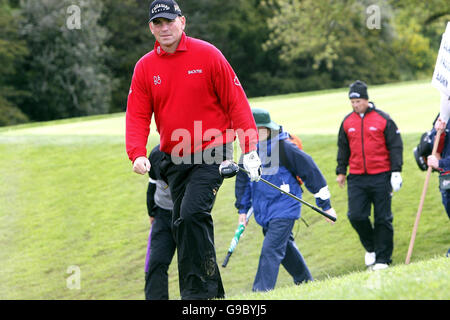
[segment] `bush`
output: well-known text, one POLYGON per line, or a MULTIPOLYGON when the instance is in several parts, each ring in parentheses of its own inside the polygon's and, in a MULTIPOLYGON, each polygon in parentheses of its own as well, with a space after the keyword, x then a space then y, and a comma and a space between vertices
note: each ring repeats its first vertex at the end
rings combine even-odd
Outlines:
POLYGON ((18 124, 23 123, 25 123, 29 121, 28 117, 19 109, 15 106, 9 103, 7 100, 0 96, 0 126, 5 126, 18 124))

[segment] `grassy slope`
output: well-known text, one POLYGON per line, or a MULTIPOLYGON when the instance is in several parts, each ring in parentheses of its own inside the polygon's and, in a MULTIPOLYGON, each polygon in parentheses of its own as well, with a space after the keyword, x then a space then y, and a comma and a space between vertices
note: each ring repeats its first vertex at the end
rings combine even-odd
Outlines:
MULTIPOLYGON (((0 299, 143 299, 143 268, 148 232, 148 219, 145 206, 145 191, 147 179, 133 174, 124 149, 124 125, 123 114, 0 129, 0 262, 0 299), (81 268, 81 290, 70 290, 66 288, 67 268, 75 264, 81 268)), ((335 183, 336 133, 343 116, 351 110, 344 90, 255 99, 251 101, 252 107, 263 107, 269 109, 274 120, 302 137, 306 151, 312 155, 328 180, 332 194, 332 200, 340 219, 336 225, 330 226, 317 214, 305 208, 302 213, 311 226, 307 228, 299 222, 294 229, 297 243, 314 276, 318 280, 363 270, 363 250, 346 217, 346 191, 338 188, 335 183)), ((425 175, 417 169, 411 151, 416 144, 421 132, 428 129, 438 110, 439 94, 427 83, 414 82, 370 88, 369 93, 380 108, 390 113, 402 131, 405 145, 404 187, 393 199, 395 239, 394 264, 402 264, 406 254, 425 175)), ((441 255, 449 248, 449 224, 440 202, 436 175, 430 183, 413 255, 413 262, 441 255)), ((227 295, 231 297, 250 292, 257 265, 262 239, 261 230, 252 220, 227 268, 221 270, 227 295)), ((216 246, 219 263, 223 259, 237 223, 234 206, 234 180, 227 180, 219 191, 214 211, 216 246)), ((171 298, 178 298, 178 282, 175 262, 169 270, 171 298)), ((281 268, 277 286, 281 287, 292 284, 285 270, 281 268)), ((149 146, 158 142, 158 135, 151 135, 149 146)), ((311 195, 306 192, 305 199, 313 202, 311 195)), ((447 288, 443 297, 450 297, 447 288)))
POLYGON ((276 289, 267 293, 256 293, 237 295, 230 299, 243 300, 247 299, 254 300, 324 300, 394 300, 416 299, 425 300, 448 300, 450 280, 448 273, 450 266, 450 259, 443 257, 425 260, 407 265, 399 265, 386 270, 374 272, 357 272, 346 275, 316 281, 299 286, 288 286, 276 289))

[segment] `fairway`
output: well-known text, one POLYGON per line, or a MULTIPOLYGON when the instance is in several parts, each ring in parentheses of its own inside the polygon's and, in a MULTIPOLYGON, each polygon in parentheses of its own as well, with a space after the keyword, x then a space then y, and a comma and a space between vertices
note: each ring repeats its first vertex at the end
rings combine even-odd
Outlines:
MULTIPOLYGON (((148 178, 134 174, 125 150, 125 123, 124 112, 110 115, 81 118, 1 128, 0 133, 0 276, 0 299, 143 299, 144 275, 144 264, 149 228, 145 197, 148 178), (79 288, 71 287, 72 266, 80 271, 79 288)), ((304 207, 301 214, 311 226, 307 229, 303 223, 297 222, 294 228, 296 242, 316 280, 347 276, 363 270, 364 251, 346 217, 347 192, 336 185, 335 178, 337 133, 343 117, 352 110, 347 97, 348 88, 333 90, 250 99, 250 106, 269 109, 273 120, 303 139, 304 150, 314 158, 328 182, 332 196, 331 201, 338 214, 338 221, 333 227, 314 211, 304 207)), ((381 109, 391 115, 401 131, 404 144, 403 188, 393 197, 394 229, 394 247, 393 264, 401 266, 404 262, 426 173, 419 170, 411 153, 423 131, 430 130, 432 122, 439 111, 439 94, 427 80, 369 87, 369 98, 381 109)), ((431 178, 412 257, 412 263, 443 256, 450 246, 450 223, 441 203, 436 173, 431 178)), ((256 270, 262 241, 261 229, 252 219, 227 267, 220 268, 227 297, 248 300, 256 270)), ((212 215, 215 223, 215 240, 218 264, 222 263, 238 222, 234 201, 234 178, 225 181, 218 194, 212 215)), ((176 257, 169 270, 170 299, 179 299, 176 257)), ((292 286, 292 280, 282 267, 276 287, 292 286)), ((414 295, 414 283, 410 283, 403 298, 408 299, 421 299, 420 295, 414 295)), ((158 144, 159 137, 153 122, 148 147, 158 144)), ((439 286, 440 294, 436 299, 450 299, 450 288, 439 286)), ((393 298, 383 291, 365 297, 369 299, 393 298)), ((305 189, 305 200, 314 204, 313 196, 305 189)), ((434 291, 437 281, 434 277, 429 289, 434 291)), ((448 268, 440 271, 442 276, 449 276, 448 268)), ((408 265, 393 272, 407 272, 408 265)), ((422 281, 420 285, 427 289, 427 283, 422 281)))
MULTIPOLYGON (((348 88, 340 89, 287 95, 255 99, 251 100, 251 106, 267 109, 276 121, 280 122, 288 131, 299 134, 329 134, 336 135, 343 117, 352 111, 348 98, 348 88)), ((433 87, 429 81, 419 81, 406 84, 396 84, 373 86, 369 86, 369 100, 374 102, 376 106, 389 114, 394 120, 402 133, 414 133, 429 130, 432 122, 439 112, 440 98, 439 92, 433 87)))
MULTIPOLYGON (((339 89, 250 99, 250 105, 254 108, 263 108, 269 111, 273 118, 281 124, 287 131, 299 134, 337 134, 342 118, 352 110, 347 97, 348 88, 339 89)), ((403 133, 416 133, 429 130, 432 122, 439 111, 440 97, 438 92, 429 81, 417 81, 407 83, 373 86, 369 88, 369 100, 374 102, 377 107, 390 114, 403 133)), ((24 125, 17 128, 0 128, 0 134, 3 130, 3 139, 7 136, 52 135, 65 135, 84 136, 91 135, 114 136, 124 136, 125 128, 124 114, 114 114, 109 116, 100 116, 64 120, 36 125, 24 125)), ((151 135, 157 135, 155 124, 152 120, 151 135)))

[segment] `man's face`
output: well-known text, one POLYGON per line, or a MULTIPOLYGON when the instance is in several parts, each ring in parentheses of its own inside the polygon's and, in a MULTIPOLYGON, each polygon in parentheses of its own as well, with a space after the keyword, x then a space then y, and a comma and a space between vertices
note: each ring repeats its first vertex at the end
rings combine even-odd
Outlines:
POLYGON ((350 99, 353 110, 357 113, 365 113, 369 105, 368 100, 366 99, 358 99, 354 98, 356 99, 350 99))
POLYGON ((184 16, 171 20, 164 18, 157 18, 150 22, 149 25, 151 31, 155 38, 163 48, 166 51, 171 52, 175 51, 182 36, 184 30, 186 21, 184 16))

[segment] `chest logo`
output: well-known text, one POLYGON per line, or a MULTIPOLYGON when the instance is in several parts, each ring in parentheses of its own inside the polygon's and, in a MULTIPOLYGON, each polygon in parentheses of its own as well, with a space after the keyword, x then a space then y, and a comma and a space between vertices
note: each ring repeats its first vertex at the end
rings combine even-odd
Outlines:
POLYGON ((201 69, 196 69, 192 70, 188 70, 188 75, 195 74, 199 74, 203 73, 203 70, 201 69))
POLYGON ((161 83, 161 79, 159 75, 153 77, 154 81, 154 85, 160 85, 161 83))

